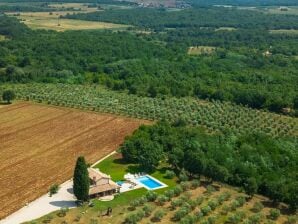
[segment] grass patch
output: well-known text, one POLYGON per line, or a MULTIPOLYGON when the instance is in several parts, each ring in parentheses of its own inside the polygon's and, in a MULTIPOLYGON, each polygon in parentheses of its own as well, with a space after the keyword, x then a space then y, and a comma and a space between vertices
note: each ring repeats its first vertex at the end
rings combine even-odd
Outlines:
POLYGON ((188 49, 188 54, 191 55, 209 55, 215 52, 216 48, 211 46, 193 46, 188 49))
POLYGON ((32 29, 43 29, 59 31, 74 30, 80 30, 103 29, 125 29, 130 26, 119 24, 109 23, 103 22, 89 21, 69 19, 57 19, 61 16, 63 16, 69 13, 71 14, 75 12, 65 11, 61 11, 59 12, 55 12, 51 13, 47 12, 31 12, 27 13, 27 12, 15 14, 16 13, 8 13, 8 15, 15 16, 19 19, 25 24, 32 29))

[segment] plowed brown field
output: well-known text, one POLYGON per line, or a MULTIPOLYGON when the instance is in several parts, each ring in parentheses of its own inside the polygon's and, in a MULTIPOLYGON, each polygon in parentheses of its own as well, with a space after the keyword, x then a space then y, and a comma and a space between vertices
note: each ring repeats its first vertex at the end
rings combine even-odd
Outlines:
POLYGON ((0 112, 0 219, 15 211, 34 199, 47 192, 50 186, 55 183, 61 183, 71 178, 76 160, 78 156, 83 155, 89 163, 93 163, 116 149, 121 144, 125 137, 130 134, 141 124, 147 122, 138 120, 126 118, 79 111, 75 110, 45 106, 27 103, 20 103, 12 105, 1 107, 0 112))

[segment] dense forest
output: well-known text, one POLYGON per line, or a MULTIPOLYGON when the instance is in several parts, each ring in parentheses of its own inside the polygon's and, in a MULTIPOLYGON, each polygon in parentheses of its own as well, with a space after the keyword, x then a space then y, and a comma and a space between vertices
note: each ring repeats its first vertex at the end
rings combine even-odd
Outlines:
POLYGON ((67 18, 78 19, 119 23, 138 26, 139 27, 161 30, 165 28, 175 28, 190 27, 194 28, 209 27, 219 28, 220 27, 248 28, 253 29, 294 29, 298 28, 298 17, 294 15, 283 15, 265 14, 260 12, 249 10, 241 10, 232 8, 214 7, 208 7, 204 8, 196 8, 177 11, 168 11, 164 9, 137 8, 128 10, 107 10, 103 12, 84 13, 72 15, 68 15, 67 18))
POLYGON ((161 161, 167 161, 178 173, 185 172, 191 177, 195 177, 203 175, 211 179, 243 187, 246 192, 250 195, 258 192, 268 196, 276 202, 281 201, 287 202, 293 208, 297 208, 298 195, 297 168, 298 170, 297 143, 282 139, 274 140, 262 135, 256 134, 242 136, 226 135, 206 135, 203 130, 196 129, 183 126, 182 122, 178 122, 172 126, 166 123, 159 123, 153 126, 141 126, 130 138, 129 136, 121 147, 121 151, 125 159, 130 162, 138 163, 145 169, 150 171, 155 169, 161 161))

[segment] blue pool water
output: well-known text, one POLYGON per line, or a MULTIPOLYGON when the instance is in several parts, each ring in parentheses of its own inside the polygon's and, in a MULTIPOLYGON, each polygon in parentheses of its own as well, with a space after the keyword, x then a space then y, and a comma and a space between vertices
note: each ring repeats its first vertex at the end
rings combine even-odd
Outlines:
POLYGON ((121 181, 117 181, 116 183, 120 186, 123 186, 121 185, 125 182, 121 181))
POLYGON ((152 179, 148 176, 144 176, 136 179, 138 180, 138 181, 149 188, 149 189, 153 189, 163 186, 161 183, 159 183, 156 181, 152 179))

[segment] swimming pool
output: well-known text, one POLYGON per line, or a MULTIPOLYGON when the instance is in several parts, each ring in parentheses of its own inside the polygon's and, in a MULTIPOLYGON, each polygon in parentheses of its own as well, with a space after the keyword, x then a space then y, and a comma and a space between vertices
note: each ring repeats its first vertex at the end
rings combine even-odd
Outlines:
POLYGON ((159 189, 160 188, 168 186, 164 184, 152 177, 148 175, 145 176, 143 176, 136 179, 136 180, 146 188, 149 190, 159 189))

